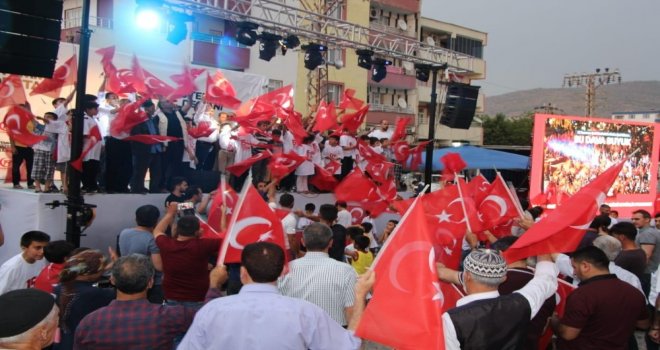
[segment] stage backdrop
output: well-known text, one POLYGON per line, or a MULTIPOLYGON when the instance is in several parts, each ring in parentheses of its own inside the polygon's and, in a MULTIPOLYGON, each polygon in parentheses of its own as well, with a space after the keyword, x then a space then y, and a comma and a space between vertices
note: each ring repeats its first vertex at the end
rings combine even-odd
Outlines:
POLYGON ((645 209, 651 212, 656 198, 660 139, 658 124, 611 120, 607 119, 536 114, 534 121, 534 132, 530 186, 530 198, 533 205, 541 205, 551 209, 565 200, 605 170, 635 150, 640 150, 629 159, 607 195, 606 203, 619 212, 621 217, 629 217, 635 209, 645 209))

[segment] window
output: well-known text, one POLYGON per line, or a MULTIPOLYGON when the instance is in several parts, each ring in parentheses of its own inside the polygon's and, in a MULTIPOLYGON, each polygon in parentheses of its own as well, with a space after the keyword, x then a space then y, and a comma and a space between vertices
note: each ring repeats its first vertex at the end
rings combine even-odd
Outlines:
POLYGON ((326 85, 326 89, 327 101, 330 102, 334 102, 337 107, 340 103, 342 98, 343 92, 343 85, 339 84, 331 83, 327 83, 326 85))
POLYGON ((383 103, 383 95, 376 89, 370 89, 369 94, 369 103, 373 105, 382 105, 383 103))
POLYGON ((343 19, 343 5, 341 1, 337 1, 333 6, 333 8, 329 11, 328 16, 329 17, 337 19, 343 19))
POLYGON ((643 115, 643 119, 650 119, 650 114, 647 113, 643 115))
POLYGON ((420 110, 418 113, 418 119, 417 124, 428 124, 428 118, 425 110, 420 110))
POLYGON ((452 39, 452 45, 451 49, 455 51, 479 58, 483 58, 483 45, 481 41, 476 40, 461 36, 457 36, 456 38, 452 39))
POLYGON ((268 88, 267 86, 268 92, 271 92, 278 89, 283 87, 283 82, 284 81, 280 80, 269 79, 268 88))
POLYGON ((327 63, 330 65, 336 65, 341 62, 343 67, 343 49, 339 48, 329 48, 327 54, 327 63))
POLYGON ((79 27, 81 26, 82 12, 82 7, 77 7, 73 8, 64 10, 64 16, 62 25, 64 29, 79 27))

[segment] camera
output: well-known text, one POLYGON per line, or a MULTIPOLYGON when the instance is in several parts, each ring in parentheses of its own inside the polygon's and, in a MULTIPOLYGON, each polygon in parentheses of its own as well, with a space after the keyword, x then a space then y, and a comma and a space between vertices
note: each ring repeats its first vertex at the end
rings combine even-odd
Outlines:
POLYGON ((178 203, 177 206, 177 214, 179 217, 188 216, 193 216, 195 215, 195 211, 194 206, 192 202, 184 202, 182 203, 178 203))

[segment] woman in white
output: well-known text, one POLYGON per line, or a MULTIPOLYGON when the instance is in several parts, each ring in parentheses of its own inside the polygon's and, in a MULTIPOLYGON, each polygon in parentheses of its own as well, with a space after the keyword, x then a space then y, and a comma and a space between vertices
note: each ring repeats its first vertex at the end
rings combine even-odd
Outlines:
POLYGON ((296 191, 299 193, 309 193, 308 182, 308 177, 314 174, 314 165, 312 161, 314 154, 314 147, 311 145, 314 140, 314 135, 311 135, 304 138, 301 145, 295 148, 297 154, 307 159, 299 165, 295 172, 297 176, 296 185, 296 191))

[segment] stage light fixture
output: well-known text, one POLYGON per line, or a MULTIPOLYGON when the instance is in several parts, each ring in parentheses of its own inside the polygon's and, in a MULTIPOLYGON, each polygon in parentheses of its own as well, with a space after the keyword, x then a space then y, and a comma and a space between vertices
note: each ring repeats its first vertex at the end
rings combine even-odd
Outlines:
POLYGON ((300 45, 300 41, 298 37, 294 35, 289 35, 281 40, 280 41, 281 51, 282 55, 286 54, 287 50, 296 48, 300 45))
POLYGON ((327 47, 323 45, 311 43, 304 45, 300 47, 305 50, 304 63, 306 69, 312 70, 325 63, 322 53, 323 52, 327 51, 327 47))
POLYGON ((175 45, 177 45, 181 42, 186 39, 188 33, 187 22, 193 22, 193 17, 184 13, 177 12, 173 12, 170 16, 170 30, 166 38, 167 41, 175 45))
POLYGON ((276 50, 280 45, 280 41, 282 40, 282 36, 264 32, 260 35, 259 58, 266 61, 270 61, 276 54, 276 50))
POLYGON ((236 34, 236 38, 237 42, 243 45, 248 46, 253 46, 256 42, 258 38, 257 29, 258 29, 258 25, 254 23, 248 22, 239 22, 238 25, 238 30, 236 34))
POLYGON ((137 6, 135 20, 138 28, 150 31, 155 29, 159 27, 161 19, 161 10, 163 3, 161 0, 136 0, 137 6))
POLYGON ((379 82, 383 80, 387 75, 387 71, 386 66, 390 65, 393 63, 391 61, 382 59, 376 59, 373 61, 372 70, 372 80, 376 82, 379 82))
POLYGON ((416 74, 416 78, 420 81, 424 82, 428 82, 428 81, 430 77, 430 66, 425 64, 416 64, 415 67, 416 74))
POLYGON ((373 61, 372 57, 374 53, 374 51, 361 49, 356 51, 356 53, 358 56, 358 66, 365 69, 370 70, 373 62, 373 61))

